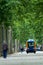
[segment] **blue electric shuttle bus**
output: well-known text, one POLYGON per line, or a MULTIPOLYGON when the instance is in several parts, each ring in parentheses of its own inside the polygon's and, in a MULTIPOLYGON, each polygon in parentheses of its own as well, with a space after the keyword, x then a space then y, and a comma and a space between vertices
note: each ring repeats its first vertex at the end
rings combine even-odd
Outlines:
POLYGON ((27 53, 32 52, 34 52, 35 54, 36 50, 36 44, 34 40, 32 39, 30 39, 26 41, 26 51, 27 53))

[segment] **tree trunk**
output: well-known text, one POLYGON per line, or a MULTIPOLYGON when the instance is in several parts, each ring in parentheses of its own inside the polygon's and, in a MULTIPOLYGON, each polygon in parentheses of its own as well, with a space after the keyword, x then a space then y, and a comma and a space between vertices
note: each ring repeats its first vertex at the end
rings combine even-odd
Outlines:
POLYGON ((17 39, 15 39, 15 52, 17 52, 17 39))
POLYGON ((8 42, 8 53, 12 53, 12 31, 10 25, 9 28, 7 32, 8 42))
POLYGON ((2 26, 0 24, 0 57, 2 53, 2 26))
POLYGON ((4 41, 5 40, 6 42, 6 31, 4 23, 2 23, 2 41, 4 41))

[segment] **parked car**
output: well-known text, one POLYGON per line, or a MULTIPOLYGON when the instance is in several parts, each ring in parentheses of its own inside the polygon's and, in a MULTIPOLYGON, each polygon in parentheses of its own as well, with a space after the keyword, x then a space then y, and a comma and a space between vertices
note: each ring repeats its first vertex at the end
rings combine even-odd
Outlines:
POLYGON ((36 47, 36 51, 40 51, 41 50, 40 47, 36 47))

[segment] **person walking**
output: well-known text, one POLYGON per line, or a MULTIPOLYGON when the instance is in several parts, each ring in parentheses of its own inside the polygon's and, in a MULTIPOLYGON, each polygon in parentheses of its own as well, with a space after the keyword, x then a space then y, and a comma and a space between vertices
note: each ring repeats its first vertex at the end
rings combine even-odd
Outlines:
POLYGON ((3 52, 2 50, 3 54, 3 57, 6 58, 7 56, 8 49, 8 45, 7 45, 6 41, 4 41, 2 46, 3 52))

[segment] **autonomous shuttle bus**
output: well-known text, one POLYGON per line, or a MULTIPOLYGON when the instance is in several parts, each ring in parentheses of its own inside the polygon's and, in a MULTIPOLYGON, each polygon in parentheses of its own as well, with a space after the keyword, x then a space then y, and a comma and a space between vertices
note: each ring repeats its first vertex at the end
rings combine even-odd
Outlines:
POLYGON ((26 41, 26 51, 27 53, 32 52, 34 52, 35 54, 36 50, 36 44, 34 40, 32 39, 30 39, 26 41))

